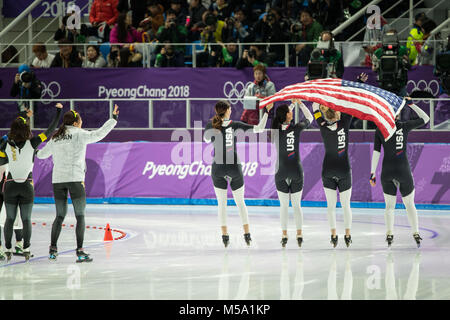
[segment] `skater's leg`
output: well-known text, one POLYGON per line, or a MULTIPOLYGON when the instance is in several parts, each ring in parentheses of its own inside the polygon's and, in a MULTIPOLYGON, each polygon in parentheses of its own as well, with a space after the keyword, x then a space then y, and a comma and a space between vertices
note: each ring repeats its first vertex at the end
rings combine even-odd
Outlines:
POLYGON ((297 236, 301 236, 302 234, 303 217, 303 213, 301 207, 302 190, 298 192, 296 192, 291 194, 291 200, 294 211, 294 215, 296 226, 297 232, 297 236))
POLYGON ((350 203, 352 188, 349 189, 343 192, 340 192, 340 201, 343 209, 344 215, 344 223, 346 235, 349 236, 350 234, 351 227, 352 223, 352 213, 350 205, 350 203))
POLYGON ((214 187, 214 189, 218 203, 218 213, 220 224, 222 229, 222 233, 223 235, 227 235, 227 217, 226 213, 227 203, 227 189, 223 189, 214 187))
POLYGON ((289 203, 289 193, 285 193, 280 191, 277 191, 279 200, 280 202, 280 219, 283 236, 287 236, 288 213, 289 203))
POLYGON ((23 240, 23 229, 15 229, 14 231, 16 238, 16 242, 19 242, 23 240))
POLYGON ((17 213, 18 204, 17 202, 15 203, 5 203, 6 213, 6 217, 4 229, 5 239, 5 247, 10 250, 12 246, 11 243, 13 231, 13 226, 17 213))
POLYGON ((395 278, 394 263, 391 251, 387 256, 386 267, 385 287, 386 289, 386 300, 397 300, 398 298, 396 289, 395 278))
POLYGON ((414 202, 415 190, 413 190, 410 194, 404 197, 402 195, 402 200, 405 206, 409 223, 410 223, 413 233, 413 234, 417 234, 419 233, 418 226, 418 217, 416 207, 414 202))
POLYGON ((23 203, 19 204, 21 217, 23 226, 23 231, 24 249, 26 249, 30 247, 30 243, 32 231, 31 215, 32 213, 33 203, 21 204, 23 203))
POLYGON ((63 222, 67 213, 67 199, 68 201, 67 194, 68 190, 64 183, 58 183, 53 185, 53 187, 55 200, 56 216, 52 226, 51 237, 51 246, 56 248, 57 243, 61 230, 63 222))
POLYGON ((77 222, 76 228, 77 250, 83 247, 84 236, 85 228, 85 216, 86 200, 86 196, 85 189, 82 183, 71 183, 69 189, 70 194, 72 201, 77 222))
POLYGON ((353 276, 351 266, 351 257, 349 252, 347 252, 346 262, 345 266, 344 283, 343 290, 341 298, 341 300, 352 300, 353 279, 353 276))
POLYGON ((420 253, 417 253, 414 260, 410 275, 408 279, 406 290, 404 296, 404 300, 415 300, 416 298, 419 283, 419 279, 420 257, 420 253))
POLYGON ((328 285, 328 300, 336 300, 338 299, 337 290, 337 263, 336 259, 335 252, 333 252, 332 257, 332 261, 330 267, 330 268, 327 285, 328 285))
POLYGON ((335 236, 336 234, 336 215, 335 211, 336 209, 337 195, 337 191, 332 189, 326 188, 324 186, 324 190, 327 202, 327 214, 328 220, 332 235, 335 236))
POLYGON ((243 184, 241 188, 232 191, 233 197, 238 208, 244 230, 244 231, 247 235, 249 232, 248 212, 247 209, 244 199, 244 195, 245 187, 243 184))
POLYGON ((394 227, 394 214, 396 202, 396 196, 391 195, 384 193, 383 193, 385 201, 386 208, 385 211, 385 219, 386 231, 386 235, 393 235, 394 227))

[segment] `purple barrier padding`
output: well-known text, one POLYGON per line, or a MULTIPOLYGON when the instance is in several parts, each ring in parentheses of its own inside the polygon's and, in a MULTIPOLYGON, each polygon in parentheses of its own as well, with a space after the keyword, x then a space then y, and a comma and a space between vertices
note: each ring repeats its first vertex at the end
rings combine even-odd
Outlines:
MULTIPOLYGON (((233 112, 231 118, 235 120, 239 119, 242 112, 242 99, 245 85, 253 80, 253 73, 251 67, 241 71, 233 68, 125 68, 88 69, 74 68, 70 69, 52 68, 52 69, 35 69, 37 77, 44 83, 43 99, 68 99, 72 98, 87 99, 123 98, 131 100, 135 98, 223 98, 232 102, 233 112)), ((185 127, 186 101, 155 101, 154 106, 154 127, 166 128, 171 127, 185 127)), ((120 127, 148 127, 148 106, 145 102, 121 101, 117 102, 122 109, 120 127)), ((438 79, 433 76, 433 67, 429 66, 414 67, 409 73, 408 93, 418 89, 429 91, 437 97, 439 93, 438 79)), ((109 115, 109 104, 100 102, 76 102, 75 107, 92 127, 98 127, 103 123, 105 115, 109 115)), ((290 84, 304 81, 305 68, 268 68, 268 75, 275 84, 277 91, 290 84)), ((191 126, 195 120, 204 122, 213 115, 213 108, 215 101, 191 101, 191 126)), ((17 68, 3 68, 0 72, 0 79, 4 84, 0 91, 0 99, 10 99, 10 91, 17 68)), ((0 102, 0 127, 8 127, 16 114, 16 107, 14 103, 0 102)), ((377 86, 375 73, 364 67, 347 67, 343 79, 354 80, 362 71, 369 74, 368 84, 377 86)), ((48 122, 47 109, 52 107, 53 103, 40 104, 35 115, 37 124, 44 125, 48 122)), ((429 104, 422 102, 416 103, 426 111, 429 112, 429 104)), ((440 112, 436 116, 439 123, 440 112)))
MULTIPOLYGON (((113 198, 166 198, 209 199, 215 197, 210 174, 210 165, 212 158, 212 146, 201 143, 130 143, 104 143, 89 145, 87 152, 87 166, 86 185, 88 197, 113 198)), ((432 204, 450 204, 450 144, 408 144, 408 155, 415 182, 417 203, 432 204)), ((237 146, 243 166, 246 186, 246 197, 250 199, 277 199, 274 181, 276 155, 274 145, 267 143, 242 143, 237 146)), ((373 145, 364 143, 350 143, 349 152, 352 169, 353 182, 352 201, 359 202, 384 202, 380 181, 381 160, 377 171, 378 183, 373 189, 368 183, 373 145)), ((302 200, 311 201, 325 201, 321 178, 321 173, 324 150, 322 143, 302 143, 300 147, 302 163, 305 174, 305 183, 302 200)), ((52 159, 41 160, 36 159, 33 173, 37 197, 53 197, 51 183, 52 159)))

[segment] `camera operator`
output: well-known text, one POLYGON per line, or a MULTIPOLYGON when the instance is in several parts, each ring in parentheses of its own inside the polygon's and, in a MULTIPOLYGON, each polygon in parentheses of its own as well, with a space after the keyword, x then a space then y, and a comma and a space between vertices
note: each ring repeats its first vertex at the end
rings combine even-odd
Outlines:
MULTIPOLYGON (((274 83, 270 81, 266 73, 266 67, 260 64, 253 67, 254 73, 254 82, 247 87, 245 94, 245 96, 250 96, 260 98, 268 97, 276 93, 276 89, 274 83)), ((253 110, 247 109, 244 110, 240 120, 248 124, 253 125, 257 125, 259 122, 259 107, 253 110)))
POLYGON ((342 55, 335 47, 333 37, 331 31, 323 31, 320 36, 317 46, 311 53, 311 56, 307 66, 307 72, 305 76, 305 80, 310 80, 324 78, 342 78, 344 71, 344 65, 342 55))
POLYGON ((248 67, 253 67, 261 64, 264 66, 273 66, 274 62, 274 57, 267 54, 266 50, 264 45, 251 45, 249 49, 245 49, 243 52, 242 57, 240 57, 236 65, 236 69, 242 69, 248 67))
MULTIPOLYGON (((177 18, 175 10, 169 9, 166 13, 166 19, 164 25, 160 27, 156 35, 157 38, 160 43, 185 43, 187 36, 187 28, 183 25, 177 25, 176 18, 177 18)), ((185 46, 181 45, 174 46, 175 51, 180 52, 184 55, 185 50, 185 46)))
POLYGON ((377 80, 381 88, 403 97, 406 95, 406 87, 408 79, 408 71, 411 67, 408 58, 408 49, 404 46, 400 46, 397 33, 395 29, 391 29, 387 33, 383 35, 382 42, 382 47, 375 51, 372 59, 373 63, 372 69, 377 73, 377 80))
MULTIPOLYGON (((29 65, 23 64, 18 68, 18 72, 15 76, 14 82, 10 92, 11 97, 15 97, 19 96, 20 99, 41 99, 42 87, 41 82, 37 79, 34 73, 30 70, 29 65)), ((20 113, 29 111, 29 102, 18 102, 18 109, 20 113)))
POLYGON ((175 51, 173 45, 167 44, 161 49, 161 50, 159 54, 157 54, 155 63, 155 67, 184 67, 184 61, 183 63, 184 58, 180 52, 175 51))
MULTIPOLYGON (((280 9, 276 8, 272 8, 263 18, 256 23, 254 29, 257 35, 261 42, 270 43, 279 43, 287 41, 289 37, 287 33, 287 23, 281 20, 281 13, 280 9)), ((284 60, 285 50, 284 45, 269 45, 268 50, 271 53, 275 54, 275 60, 284 60)))

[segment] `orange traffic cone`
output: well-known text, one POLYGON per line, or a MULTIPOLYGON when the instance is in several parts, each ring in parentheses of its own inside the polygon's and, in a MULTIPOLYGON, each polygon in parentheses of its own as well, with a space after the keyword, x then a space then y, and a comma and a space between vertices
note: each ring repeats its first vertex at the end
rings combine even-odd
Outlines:
POLYGON ((114 240, 112 235, 112 231, 110 227, 109 223, 108 223, 105 229, 104 241, 112 241, 114 240))

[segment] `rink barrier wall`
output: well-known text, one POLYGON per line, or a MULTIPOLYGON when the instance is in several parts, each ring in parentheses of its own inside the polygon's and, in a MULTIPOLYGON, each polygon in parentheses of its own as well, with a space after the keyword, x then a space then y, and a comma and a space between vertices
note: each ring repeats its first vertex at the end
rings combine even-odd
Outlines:
MULTIPOLYGON (((177 198, 87 198, 87 204, 110 204, 133 205, 213 205, 217 205, 217 199, 199 199, 177 198)), ((247 206, 280 206, 279 200, 271 199, 244 199, 247 206)), ((385 209, 385 203, 379 202, 351 202, 351 208, 385 209)), ((416 208, 420 210, 450 210, 450 205, 440 204, 416 204, 416 208)), ((302 201, 301 203, 302 207, 327 207, 326 201, 302 201)), ((54 199, 49 197, 35 197, 35 204, 54 204, 54 199)), ((405 206, 401 203, 396 203, 396 209, 405 209, 405 206)), ((227 206, 235 206, 235 203, 232 199, 227 201, 227 206)), ((336 208, 342 208, 340 202, 337 202, 336 208)), ((68 203, 71 203, 70 198, 68 203)))

